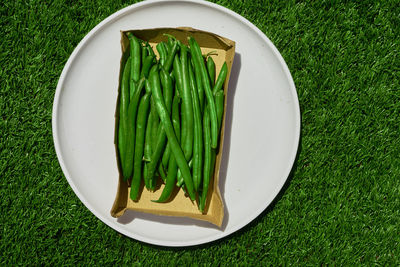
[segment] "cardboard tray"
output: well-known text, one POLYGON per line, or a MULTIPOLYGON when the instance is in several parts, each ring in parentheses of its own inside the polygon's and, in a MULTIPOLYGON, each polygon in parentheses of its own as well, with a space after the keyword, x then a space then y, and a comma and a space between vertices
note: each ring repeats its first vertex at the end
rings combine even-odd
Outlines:
MULTIPOLYGON (((169 216, 188 217, 209 222, 220 227, 221 227, 224 215, 224 206, 218 185, 219 183, 219 173, 223 151, 225 120, 225 115, 227 100, 229 79, 235 53, 235 42, 212 33, 185 27, 178 28, 163 28, 123 31, 121 31, 121 45, 122 53, 120 69, 120 81, 121 81, 123 66, 129 54, 129 41, 127 35, 128 32, 132 32, 135 36, 145 41, 148 41, 157 55, 156 44, 162 41, 167 41, 167 37, 163 34, 169 34, 174 36, 183 43, 188 45, 187 37, 193 36, 199 44, 204 55, 212 51, 216 51, 216 55, 211 55, 216 64, 216 75, 218 76, 222 64, 226 61, 228 68, 227 78, 224 87, 225 98, 224 103, 224 110, 219 149, 216 159, 214 175, 211 181, 207 198, 207 203, 203 214, 198 209, 197 203, 193 203, 189 198, 185 196, 183 190, 176 188, 170 201, 165 203, 155 203, 150 200, 158 199, 163 189, 163 184, 158 185, 156 191, 151 192, 143 188, 137 202, 132 201, 129 197, 130 190, 130 186, 122 177, 119 157, 117 158, 120 176, 115 200, 111 210, 112 217, 120 217, 128 210, 169 216)), ((115 142, 116 155, 119 155, 117 146, 118 142, 118 133, 117 129, 119 118, 119 102, 117 102, 115 116, 116 120, 115 127, 115 142)), ((120 95, 120 85, 118 90, 120 95)))

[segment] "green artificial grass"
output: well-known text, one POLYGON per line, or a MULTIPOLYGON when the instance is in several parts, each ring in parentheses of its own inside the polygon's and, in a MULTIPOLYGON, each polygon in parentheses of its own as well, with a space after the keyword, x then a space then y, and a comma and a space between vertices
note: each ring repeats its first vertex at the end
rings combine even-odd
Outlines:
POLYGON ((64 177, 56 157, 52 139, 51 120, 53 100, 58 79, 65 63, 79 41, 97 24, 116 11, 131 4, 124 1, 38 1, 15 1, 4 1, 1 6, 0 73, 0 112, 0 198, 0 265, 83 265, 90 264, 105 265, 118 264, 154 265, 204 263, 210 266, 235 262, 245 265, 284 265, 288 264, 315 265, 358 265, 363 264, 400 265, 400 94, 399 90, 400 12, 398 1, 215 1, 249 19, 270 38, 286 60, 297 88, 302 114, 301 140, 298 157, 289 180, 273 205, 249 225, 229 237, 213 243, 189 248, 163 248, 142 243, 119 234, 97 219, 77 198, 64 177))

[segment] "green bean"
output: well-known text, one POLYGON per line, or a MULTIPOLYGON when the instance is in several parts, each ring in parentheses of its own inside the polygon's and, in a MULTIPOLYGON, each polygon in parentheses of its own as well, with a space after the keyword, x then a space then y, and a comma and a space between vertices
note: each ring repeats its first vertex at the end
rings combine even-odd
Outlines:
POLYGON ((216 82, 213 89, 213 93, 214 95, 220 90, 221 90, 226 78, 227 74, 227 65, 225 61, 220 71, 216 82))
POLYGON ((118 144, 119 150, 120 160, 123 176, 125 178, 124 172, 125 168, 125 157, 127 133, 126 129, 127 127, 127 115, 129 103, 129 76, 131 64, 130 65, 131 58, 129 57, 126 62, 124 68, 121 82, 120 101, 119 105, 120 105, 119 123, 118 134, 118 144))
POLYGON ((204 212, 204 208, 205 208, 208 191, 210 179, 211 171, 212 150, 211 143, 210 120, 208 107, 207 106, 204 113, 203 122, 204 145, 204 165, 203 182, 202 193, 200 199, 199 208, 201 212, 204 212))
POLYGON ((141 54, 142 66, 144 65, 145 59, 149 54, 148 55, 148 50, 147 50, 145 45, 143 46, 141 46, 141 54))
POLYGON ((172 47, 171 45, 171 50, 168 54, 167 58, 163 67, 166 72, 169 72, 171 67, 173 64, 174 59, 177 51, 178 51, 179 45, 178 47, 178 42, 174 41, 172 47))
POLYGON ((214 87, 216 71, 215 67, 215 63, 212 58, 213 57, 208 56, 207 61, 207 68, 210 81, 211 88, 212 87, 214 87))
POLYGON ((146 47, 149 54, 150 55, 154 56, 155 59, 156 56, 150 44, 146 41, 146 47))
POLYGON ((151 132, 153 120, 155 115, 151 106, 149 116, 146 127, 145 139, 144 156, 143 160, 146 162, 150 162, 151 158, 152 151, 151 142, 151 132))
MULTIPOLYGON (((173 190, 175 184, 178 167, 175 158, 173 154, 171 154, 171 155, 168 162, 168 170, 167 175, 166 184, 158 200, 152 200, 155 202, 163 202, 167 201, 170 197, 173 190)), ((178 141, 180 140, 180 129, 179 106, 179 101, 180 103, 179 97, 175 96, 173 100, 172 109, 172 121, 175 133, 178 141)))
MULTIPOLYGON (((144 172, 143 176, 144 178, 145 186, 149 191, 151 188, 151 182, 148 175, 147 176, 149 163, 151 160, 152 151, 153 139, 153 133, 152 135, 154 121, 158 119, 158 115, 156 110, 153 96, 151 96, 150 99, 150 112, 149 117, 147 121, 145 137, 144 158, 144 172)), ((146 79, 145 87, 146 89, 146 94, 151 94, 151 89, 150 85, 149 80, 146 79)))
POLYGON ((140 77, 141 57, 141 47, 138 38, 131 33, 128 33, 128 37, 130 41, 131 53, 132 60, 131 61, 131 78, 134 82, 138 82, 140 77))
POLYGON ((186 160, 190 159, 192 155, 193 147, 194 123, 193 106, 192 94, 191 94, 189 74, 189 64, 187 56, 187 47, 182 44, 181 47, 181 58, 182 80, 182 112, 181 110, 182 116, 182 138, 181 142, 182 146, 185 156, 186 160))
POLYGON ((202 177, 203 155, 203 146, 202 121, 201 116, 202 118, 198 96, 198 92, 192 67, 190 65, 189 70, 190 86, 193 100, 194 122, 194 130, 193 153, 193 172, 192 170, 193 177, 194 187, 197 192, 200 187, 202 177))
MULTIPOLYGON (((152 153, 154 153, 155 147, 156 146, 159 134, 158 130, 160 126, 159 116, 158 115, 156 111, 155 104, 154 107, 154 114, 156 115, 154 118, 152 126, 151 139, 152 153)), ((152 96, 152 101, 154 101, 154 99, 152 96)))
POLYGON ((165 61, 167 56, 167 52, 165 48, 162 44, 161 42, 156 45, 156 48, 159 54, 159 61, 162 67, 165 63, 165 61))
POLYGON ((220 90, 216 92, 215 97, 216 107, 218 124, 219 132, 220 134, 221 127, 224 108, 224 92, 221 90, 220 90))
POLYGON ((163 92, 164 100, 168 111, 171 115, 172 104, 173 100, 173 83, 171 78, 168 74, 167 72, 162 69, 160 71, 160 78, 163 90, 163 92))
MULTIPOLYGON (((177 95, 175 95, 173 99, 172 110, 172 122, 175 133, 177 137, 178 142, 180 142, 181 138, 181 131, 180 112, 180 104, 181 100, 179 96, 177 95)), ((170 148, 171 153, 170 157, 172 157, 172 151, 170 148)), ((170 144, 169 141, 168 144, 170 144)))
MULTIPOLYGON (((156 118, 158 116, 156 112, 153 97, 151 97, 150 102, 151 107, 150 108, 150 112, 149 117, 147 121, 145 138, 144 159, 145 162, 149 162, 151 160, 152 148, 152 130, 153 122, 156 118)), ((150 85, 148 80, 146 80, 146 93, 148 93, 147 90, 150 90, 150 94, 152 92, 151 91, 150 85)))
POLYGON ((135 51, 134 50, 134 42, 133 38, 131 38, 132 33, 128 33, 128 36, 130 44, 130 56, 131 60, 130 75, 129 79, 130 89, 130 98, 132 98, 135 90, 135 81, 133 80, 134 64, 135 51))
MULTIPOLYGON (((173 83, 171 77, 166 71, 162 69, 160 72, 160 76, 162 84, 163 90, 164 100, 166 104, 168 111, 171 113, 173 94, 173 83)), ((167 143, 164 150, 162 158, 162 166, 167 167, 170 155, 170 147, 169 143, 167 143)))
POLYGON ((124 163, 124 179, 128 179, 132 174, 135 143, 135 130, 136 116, 139 102, 142 90, 144 86, 145 80, 143 77, 138 83, 138 87, 130 101, 128 109, 127 123, 126 128, 127 135, 126 143, 126 147, 124 163))
POLYGON ((178 168, 178 166, 173 155, 171 155, 168 166, 168 170, 167 174, 166 183, 162 192, 158 200, 153 200, 151 201, 159 203, 166 202, 170 197, 172 192, 175 185, 176 175, 178 168))
POLYGON ((167 110, 161 91, 160 81, 159 77, 158 72, 152 72, 150 75, 150 81, 151 85, 152 93, 155 99, 156 108, 166 133, 168 140, 171 145, 171 149, 175 158, 179 168, 181 171, 191 200, 194 201, 196 197, 193 187, 193 182, 190 170, 188 165, 185 159, 185 156, 180 146, 173 128, 172 123, 167 110))
MULTIPOLYGON (((159 131, 155 145, 147 171, 147 174, 150 180, 151 188, 155 188, 154 174, 157 168, 161 156, 164 151, 167 141, 167 137, 164 129, 162 124, 160 124, 159 131)), ((168 74, 162 69, 161 69, 160 73, 161 83, 165 93, 164 96, 164 102, 166 106, 169 115, 171 112, 172 99, 172 95, 173 91, 172 82, 168 74)))
POLYGON ((166 182, 167 176, 164 169, 161 164, 159 166, 158 164, 158 169, 157 171, 163 181, 166 182))
POLYGON ((167 142, 162 158, 161 162, 162 164, 162 166, 167 167, 167 163, 168 164, 171 153, 170 146, 169 142, 167 142))
POLYGON ((140 77, 143 77, 148 78, 149 73, 150 69, 151 68, 153 64, 154 56, 150 56, 152 55, 145 57, 142 67, 143 66, 141 70, 140 77))
POLYGON ((138 197, 141 180, 142 174, 142 166, 143 150, 145 134, 146 122, 148 117, 150 97, 150 94, 146 93, 140 101, 137 119, 136 128, 135 150, 134 161, 134 171, 131 185, 130 198, 134 201, 136 201, 138 197))
POLYGON ((202 114, 203 114, 204 110, 204 87, 202 83, 202 79, 200 70, 199 69, 195 67, 193 56, 192 56, 191 60, 190 60, 194 70, 195 75, 196 85, 198 92, 199 101, 202 114))
MULTIPOLYGON (((178 187, 182 187, 184 184, 183 176, 182 175, 180 171, 181 170, 178 170, 177 177, 177 185, 178 187)), ((190 161, 188 163, 189 169, 192 170, 193 166, 193 161, 191 158, 190 161)))
POLYGON ((184 180, 182 175, 180 171, 181 170, 178 170, 177 175, 177 185, 178 187, 182 187, 183 183, 184 185, 184 180))
POLYGON ((180 141, 181 136, 180 133, 181 132, 180 127, 180 111, 179 113, 180 105, 180 99, 176 94, 173 99, 172 108, 172 113, 171 118, 172 116, 172 122, 175 133, 178 141, 180 141))
POLYGON ((178 90, 179 96, 182 96, 182 87, 183 82, 182 78, 183 74, 182 75, 181 61, 178 55, 176 54, 174 58, 173 65, 173 69, 176 85, 178 90))
POLYGON ((209 106, 209 113, 211 124, 211 147, 216 148, 218 140, 218 126, 216 110, 215 103, 211 89, 207 71, 204 63, 200 48, 198 44, 193 37, 189 37, 189 40, 192 57, 194 58, 195 68, 200 70, 203 83, 204 87, 208 106, 209 106))

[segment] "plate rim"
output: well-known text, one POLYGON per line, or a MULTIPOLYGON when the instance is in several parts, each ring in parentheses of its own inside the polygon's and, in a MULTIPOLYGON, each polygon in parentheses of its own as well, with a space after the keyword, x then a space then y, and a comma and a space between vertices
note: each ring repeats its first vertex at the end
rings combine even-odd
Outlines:
POLYGON ((57 84, 56 91, 54 97, 52 111, 52 133, 54 146, 58 160, 64 175, 72 189, 82 203, 99 219, 104 223, 113 229, 122 234, 133 239, 150 244, 168 247, 184 247, 200 245, 218 240, 227 237, 246 226, 260 215, 274 200, 282 189, 288 178, 295 162, 299 146, 301 126, 300 106, 297 91, 290 71, 283 57, 275 46, 263 32, 248 20, 239 14, 223 6, 213 3, 205 1, 187 0, 149 0, 130 5, 115 12, 103 20, 87 33, 74 49, 65 64, 57 84), (79 52, 96 34, 101 28, 117 19, 121 16, 125 14, 144 7, 150 7, 162 3, 182 3, 182 2, 206 6, 220 11, 233 17, 252 29, 272 50, 273 54, 278 60, 288 80, 291 94, 293 101, 295 116, 295 138, 293 148, 288 159, 287 167, 284 173, 284 179, 280 179, 278 185, 264 204, 257 209, 253 211, 252 216, 248 216, 245 220, 229 229, 222 231, 215 235, 205 237, 197 240, 183 241, 179 242, 173 241, 157 240, 143 236, 137 233, 133 233, 116 224, 100 214, 86 199, 80 192, 71 179, 70 174, 65 164, 61 151, 58 129, 57 126, 60 95, 64 86, 66 76, 79 52))

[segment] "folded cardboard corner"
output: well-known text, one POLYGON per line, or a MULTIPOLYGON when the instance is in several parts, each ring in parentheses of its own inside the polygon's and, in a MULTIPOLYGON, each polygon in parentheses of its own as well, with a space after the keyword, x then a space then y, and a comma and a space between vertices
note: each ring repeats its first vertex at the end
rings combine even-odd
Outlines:
MULTIPOLYGON (((219 174, 223 151, 225 120, 225 114, 227 102, 229 79, 235 53, 235 42, 215 34, 208 32, 186 27, 181 27, 177 28, 161 28, 121 31, 121 48, 122 52, 120 68, 120 82, 121 80, 123 66, 129 52, 129 41, 127 35, 130 32, 142 40, 147 41, 154 48, 156 44, 162 41, 167 41, 167 34, 174 36, 183 43, 187 45, 187 38, 190 36, 194 37, 199 44, 204 55, 210 52, 216 66, 216 75, 218 75, 223 63, 227 62, 228 70, 226 81, 224 87, 225 98, 224 103, 224 110, 219 149, 216 159, 214 174, 210 183, 205 211, 201 213, 198 208, 197 203, 193 202, 184 194, 183 190, 176 188, 170 201, 165 203, 157 203, 150 201, 158 199, 163 189, 164 185, 160 183, 155 191, 151 192, 143 188, 140 194, 138 201, 134 202, 129 198, 130 186, 120 175, 118 187, 115 200, 111 210, 112 217, 120 217, 128 210, 149 213, 166 216, 187 217, 199 220, 207 221, 217 226, 221 227, 224 216, 224 205, 219 188, 219 174)), ((115 116, 115 137, 114 142, 117 155, 117 149, 118 139, 117 128, 119 120, 119 101, 117 101, 115 116)), ((120 160, 117 156, 117 161, 119 168, 119 173, 121 173, 120 160)))

